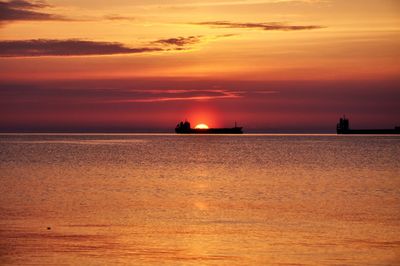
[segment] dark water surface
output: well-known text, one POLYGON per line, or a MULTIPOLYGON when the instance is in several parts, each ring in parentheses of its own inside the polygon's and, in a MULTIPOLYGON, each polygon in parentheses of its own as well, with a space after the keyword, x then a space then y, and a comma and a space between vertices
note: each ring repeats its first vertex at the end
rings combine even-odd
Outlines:
POLYGON ((143 265, 400 265, 400 137, 388 136, 280 135, 197 136, 136 134, 132 135, 0 135, 0 264, 71 265, 101 265, 120 264, 143 265))

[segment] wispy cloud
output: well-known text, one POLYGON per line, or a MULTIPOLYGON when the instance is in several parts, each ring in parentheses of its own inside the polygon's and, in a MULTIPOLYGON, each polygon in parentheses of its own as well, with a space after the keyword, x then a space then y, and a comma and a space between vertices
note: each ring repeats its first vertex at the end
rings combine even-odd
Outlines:
MULTIPOLYGON (((136 103, 134 102, 143 103, 163 102, 176 101, 182 101, 205 100, 225 99, 232 98, 238 98, 242 97, 242 92, 226 90, 148 90, 144 91, 140 91, 145 94, 144 97, 135 98, 127 99, 121 99, 114 102, 136 103)), ((141 92, 137 91, 135 92, 141 92)))
POLYGON ((142 47, 134 48, 128 47, 121 43, 115 42, 106 42, 90 41, 75 39, 61 40, 37 39, 35 40, 16 40, 0 41, 0 57, 27 57, 50 56, 77 56, 100 55, 127 54, 133 54, 158 51, 163 50, 155 47, 142 47))
POLYGON ((195 44, 200 42, 203 36, 200 35, 198 36, 179 37, 175 38, 162 39, 152 42, 152 43, 156 44, 167 45, 171 45, 178 46, 182 47, 183 46, 195 44))
POLYGON ((135 17, 129 16, 124 16, 115 14, 112 14, 104 16, 104 19, 109 20, 116 21, 120 20, 124 20, 131 21, 136 19, 135 17))
POLYGON ((0 22, 23 21, 33 21, 62 20, 69 20, 65 17, 44 12, 39 10, 50 6, 42 1, 37 1, 15 0, 10 1, 0 1, 0 22))
POLYGON ((203 25, 218 28, 235 28, 252 29, 256 29, 268 31, 280 30, 284 31, 288 31, 309 30, 323 28, 323 26, 317 25, 289 25, 285 23, 280 22, 258 23, 241 23, 226 21, 208 21, 206 22, 202 22, 190 23, 197 25, 203 25))
POLYGON ((142 89, 116 88, 100 88, 86 87, 72 88, 58 87, 14 86, 10 85, 5 87, 0 93, 0 103, 5 103, 9 97, 13 97, 20 103, 49 102, 55 103, 59 102, 64 104, 69 103, 103 104, 144 103, 154 103, 178 101, 196 101, 205 100, 232 99, 244 97, 248 92, 228 89, 142 89))
POLYGON ((177 8, 210 7, 215 7, 236 6, 260 5, 271 4, 286 4, 290 3, 298 5, 299 4, 313 4, 326 3, 332 0, 249 0, 245 1, 241 0, 233 0, 231 1, 207 1, 195 2, 187 1, 177 4, 163 3, 151 4, 141 5, 142 8, 172 8, 176 9, 177 8))

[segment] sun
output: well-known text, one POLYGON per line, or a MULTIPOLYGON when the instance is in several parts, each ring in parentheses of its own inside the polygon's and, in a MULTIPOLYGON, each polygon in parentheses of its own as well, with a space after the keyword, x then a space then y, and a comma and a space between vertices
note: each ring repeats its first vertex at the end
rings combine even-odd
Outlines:
POLYGON ((205 123, 201 123, 197 125, 196 124, 195 129, 208 129, 209 128, 208 125, 204 124, 205 123))

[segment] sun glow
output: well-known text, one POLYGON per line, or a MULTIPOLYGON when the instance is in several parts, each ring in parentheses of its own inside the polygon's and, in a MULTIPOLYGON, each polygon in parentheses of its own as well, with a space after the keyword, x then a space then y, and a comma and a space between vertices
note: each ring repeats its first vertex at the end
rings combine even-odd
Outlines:
POLYGON ((197 125, 194 127, 197 129, 208 129, 209 128, 208 125, 202 123, 197 125))

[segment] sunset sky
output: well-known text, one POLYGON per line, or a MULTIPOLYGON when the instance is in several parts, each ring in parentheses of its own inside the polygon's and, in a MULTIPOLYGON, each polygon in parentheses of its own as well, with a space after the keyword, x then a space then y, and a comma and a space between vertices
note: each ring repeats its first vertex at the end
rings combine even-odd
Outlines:
POLYGON ((236 120, 248 132, 334 132, 336 122, 341 115, 347 114, 353 127, 380 127, 391 128, 400 124, 400 1, 396 0, 179 0, 158 1, 154 0, 59 0, 37 1, 16 0, 0 2, 0 131, 93 131, 172 132, 175 125, 181 120, 188 119, 192 124, 205 123, 212 127, 232 126, 236 120))

